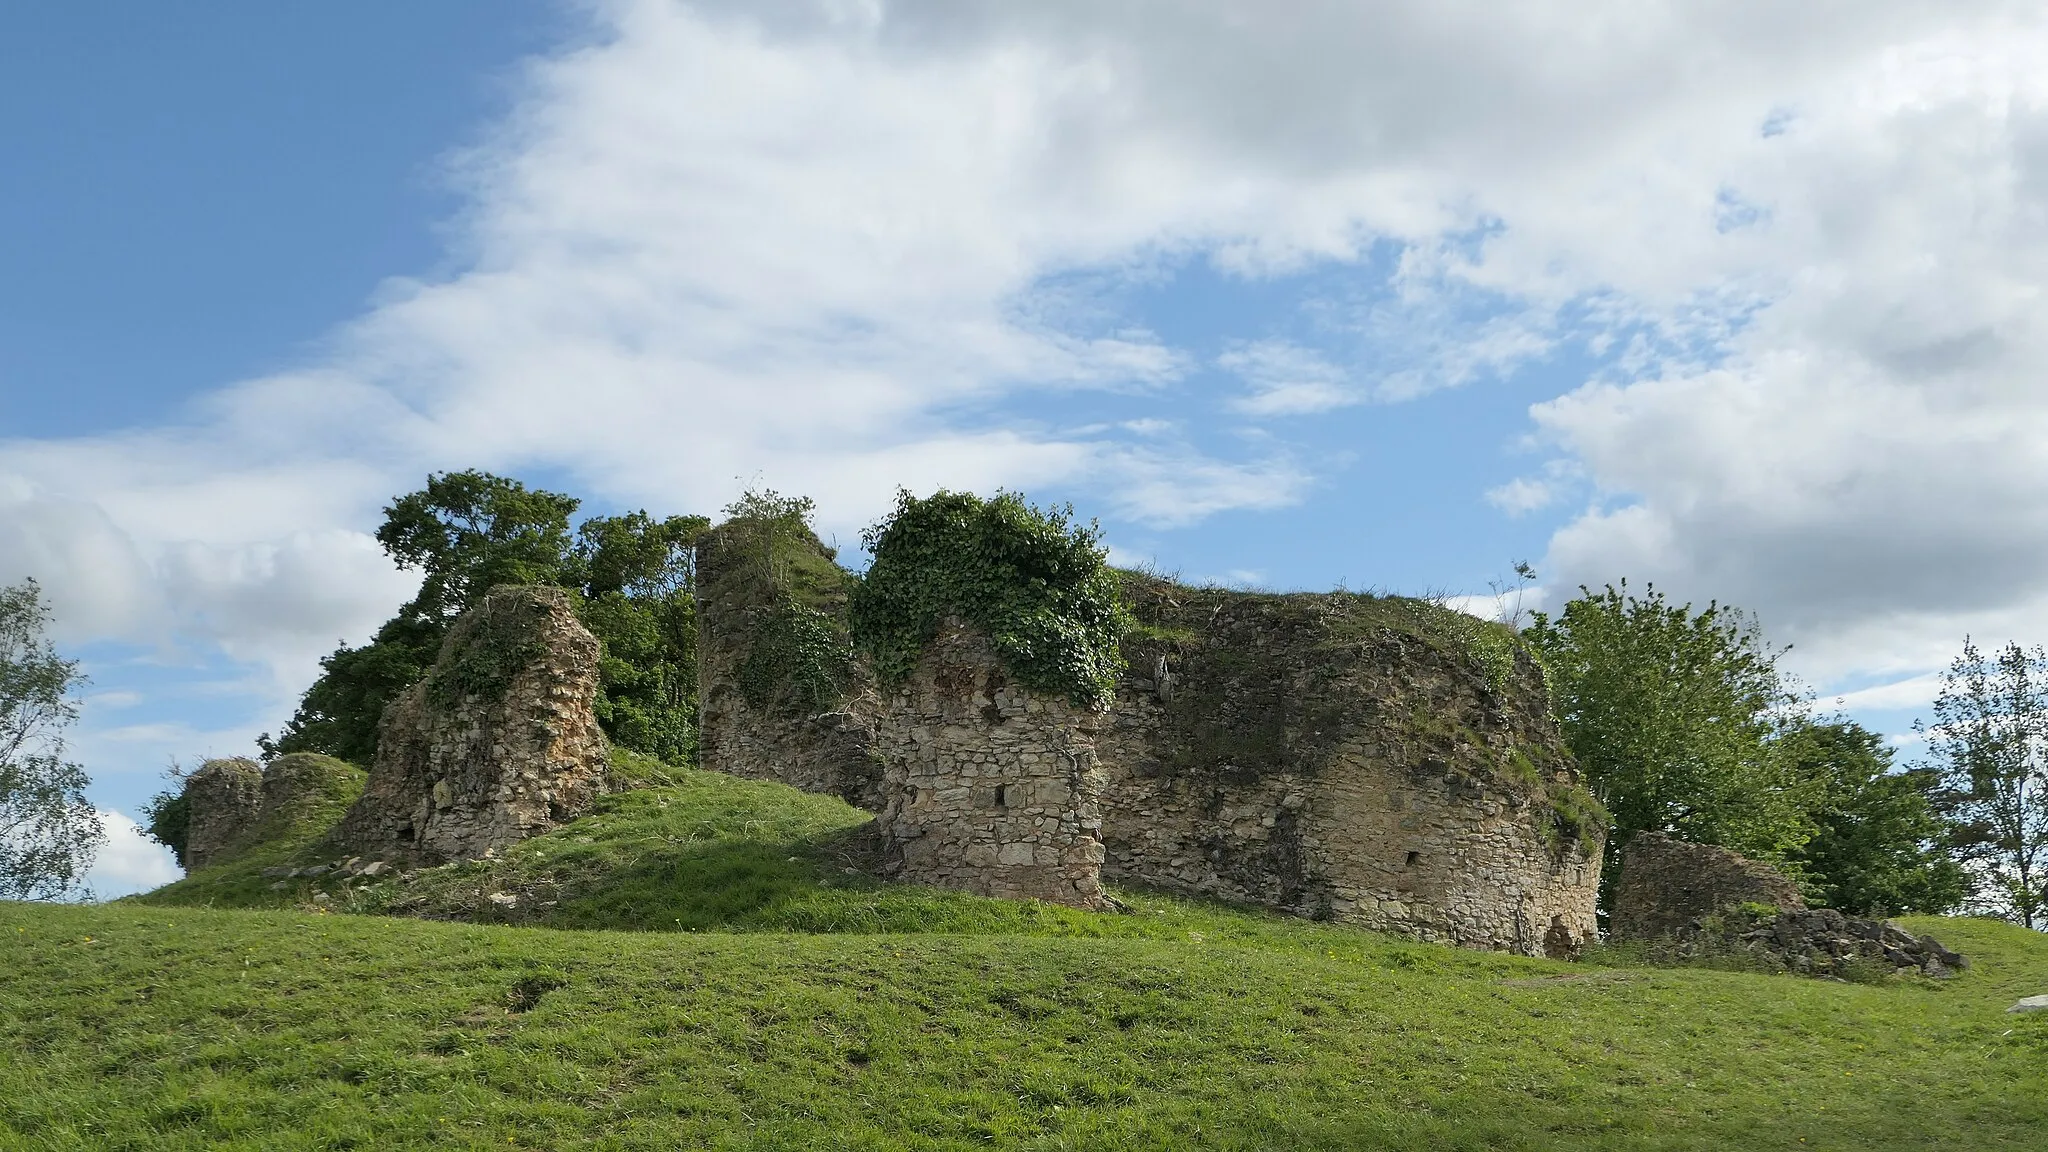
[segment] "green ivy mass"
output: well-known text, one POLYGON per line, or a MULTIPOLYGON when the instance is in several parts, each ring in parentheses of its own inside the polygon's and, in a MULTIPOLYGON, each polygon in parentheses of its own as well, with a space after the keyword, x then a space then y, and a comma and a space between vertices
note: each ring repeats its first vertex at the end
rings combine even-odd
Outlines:
POLYGON ((899 491, 895 513, 867 531, 862 540, 874 559, 849 602, 853 638, 884 683, 901 683, 948 614, 983 628, 1010 674, 1028 688, 1086 705, 1106 702, 1124 665, 1118 641, 1133 624, 1094 524, 1074 525, 1071 506, 1037 509, 1012 492, 990 498, 941 490, 925 500, 899 491))

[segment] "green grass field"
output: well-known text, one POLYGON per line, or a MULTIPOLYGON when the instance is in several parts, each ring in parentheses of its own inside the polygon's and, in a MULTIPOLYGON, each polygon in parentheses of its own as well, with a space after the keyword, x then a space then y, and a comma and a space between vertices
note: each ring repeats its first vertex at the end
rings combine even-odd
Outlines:
MULTIPOLYGON (((1442 948, 1207 904, 1125 892, 1135 913, 1099 915, 880 884, 858 873, 854 810, 773 786, 673 770, 662 786, 608 798, 600 812, 495 860, 332 895, 316 909, 304 883, 276 893, 226 865, 143 899, 90 907, 0 904, 0 1147, 45 1149, 588 1148, 2048 1148, 2048 1014, 2005 1015, 2014 998, 2048 991, 2048 938, 1994 922, 1909 920, 1975 960, 1959 980, 1853 984, 1599 960, 1571 965, 1442 948), (334 913, 328 907, 459 915, 484 891, 517 891, 537 928, 334 913)), ((292 853, 320 855, 304 834, 292 853)))

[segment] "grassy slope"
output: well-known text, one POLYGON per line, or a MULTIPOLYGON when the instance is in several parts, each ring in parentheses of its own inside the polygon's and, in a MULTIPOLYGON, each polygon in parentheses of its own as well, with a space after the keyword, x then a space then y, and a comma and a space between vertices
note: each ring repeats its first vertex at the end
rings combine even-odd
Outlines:
POLYGON ((522 846, 507 862, 442 870, 355 897, 364 907, 402 899, 447 912, 484 890, 526 891, 551 923, 716 928, 697 932, 571 931, 167 905, 298 900, 236 878, 234 864, 144 900, 87 908, 0 904, 0 1148, 1318 1147, 2037 1148, 2048 1145, 2048 1017, 2003 1015, 2013 998, 2048 991, 2048 939, 1982 921, 1916 922, 1977 959, 1961 980, 1853 985, 1702 970, 1576 966, 1423 946, 1349 929, 1142 896, 1137 916, 1101 916, 874 883, 839 871, 853 810, 772 786, 683 772, 668 787, 609 798, 598 816, 522 846))

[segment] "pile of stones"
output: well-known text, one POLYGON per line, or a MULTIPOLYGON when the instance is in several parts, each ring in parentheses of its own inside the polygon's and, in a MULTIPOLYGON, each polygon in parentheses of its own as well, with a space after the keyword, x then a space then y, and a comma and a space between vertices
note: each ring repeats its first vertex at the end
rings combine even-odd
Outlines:
POLYGON ((1900 975, 1918 974, 1944 980, 1970 965, 1967 957, 1947 949, 1933 936, 1916 936, 1890 921, 1849 917, 1834 909, 1793 909, 1770 914, 1737 908, 1680 928, 1672 936, 1680 955, 1688 958, 1741 952, 1763 967, 1776 968, 1804 975, 1842 977, 1860 965, 1866 969, 1884 964, 1900 975))
POLYGON ((1839 977, 1888 965, 1894 972, 1943 979, 1968 966, 1968 960, 1929 937, 1916 936, 1890 921, 1850 917, 1833 908, 1807 909, 1795 882, 1767 865, 1721 847, 1681 841, 1650 831, 1634 837, 1625 850, 1611 927, 1613 939, 1649 943, 1653 950, 1680 961, 1741 955, 1756 966, 1808 975, 1839 977))
POLYGON ((291 880, 343 881, 357 879, 377 879, 391 875, 396 870, 388 861, 351 857, 343 861, 302 866, 275 866, 262 869, 260 875, 264 878, 276 881, 270 888, 281 891, 289 888, 291 880))

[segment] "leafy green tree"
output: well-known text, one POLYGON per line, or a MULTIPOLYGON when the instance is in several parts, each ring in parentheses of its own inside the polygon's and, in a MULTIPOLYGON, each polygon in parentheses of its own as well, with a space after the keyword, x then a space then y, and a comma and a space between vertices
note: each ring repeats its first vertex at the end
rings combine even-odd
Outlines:
POLYGON ((1925 736, 1941 781, 1935 805, 1952 823, 1950 838, 1956 856, 1979 882, 1977 896, 1986 900, 1986 909, 2034 928, 2048 927, 2048 652, 2009 644, 1989 659, 1969 640, 1944 675, 1943 686, 1934 703, 1934 725, 1915 725, 1925 736))
POLYGON ((1593 791, 1615 819, 1607 845, 1601 908, 1610 908, 1620 852, 1637 833, 1659 830, 1690 841, 1720 844, 1763 859, 1783 860, 1813 836, 1811 784, 1794 777, 1771 751, 1771 740, 1795 698, 1776 669, 1779 653, 1766 646, 1752 621, 1740 612, 1711 603, 1702 611, 1670 603, 1652 586, 1639 597, 1629 593, 1625 582, 1596 592, 1586 588, 1554 618, 1539 612, 1522 634, 1549 669, 1552 698, 1567 742, 1593 791))
POLYGON ((84 681, 75 662, 60 658, 44 634, 49 616, 37 584, 32 580, 0 589, 0 899, 57 899, 78 890, 105 835, 101 822, 83 793, 89 781, 81 766, 65 760, 63 732, 77 717, 77 704, 69 694, 84 681))
POLYGON ((1847 720, 1793 722, 1774 739, 1773 750, 1791 776, 1812 784, 1814 836, 1787 858, 1807 879, 1812 899, 1853 915, 1942 914, 1960 905, 1969 892, 1969 875, 1944 849, 1946 827, 1929 798, 1940 782, 1932 769, 1893 771, 1893 753, 1881 736, 1847 720))
POLYGON ((277 741, 263 743, 266 754, 312 751, 367 765, 375 756, 378 723, 387 704, 430 669, 450 623, 493 586, 506 583, 575 584, 568 518, 580 503, 574 497, 527 488, 518 481, 474 470, 431 475, 425 489, 399 497, 388 507, 376 537, 401 568, 422 572, 420 591, 362 647, 341 646, 322 661, 322 672, 277 741))
POLYGON ((569 523, 580 501, 474 469, 430 476, 426 488, 400 497, 387 508, 376 538, 400 566, 422 573, 420 591, 362 647, 342 646, 321 662, 324 670, 277 741, 263 741, 266 754, 313 750, 365 765, 375 756, 378 723, 387 704, 428 672, 451 623, 495 585, 549 583, 577 593, 579 616, 604 645, 597 713, 607 736, 625 747, 684 763, 695 755, 695 694, 694 539, 709 524, 702 516, 655 519, 644 512, 588 519, 572 534, 569 523))
POLYGON ((658 521, 642 511, 586 520, 578 529, 573 568, 583 580, 580 617, 604 645, 598 719, 612 741, 673 763, 691 763, 696 755, 696 620, 694 542, 710 525, 704 516, 672 516, 658 521))

